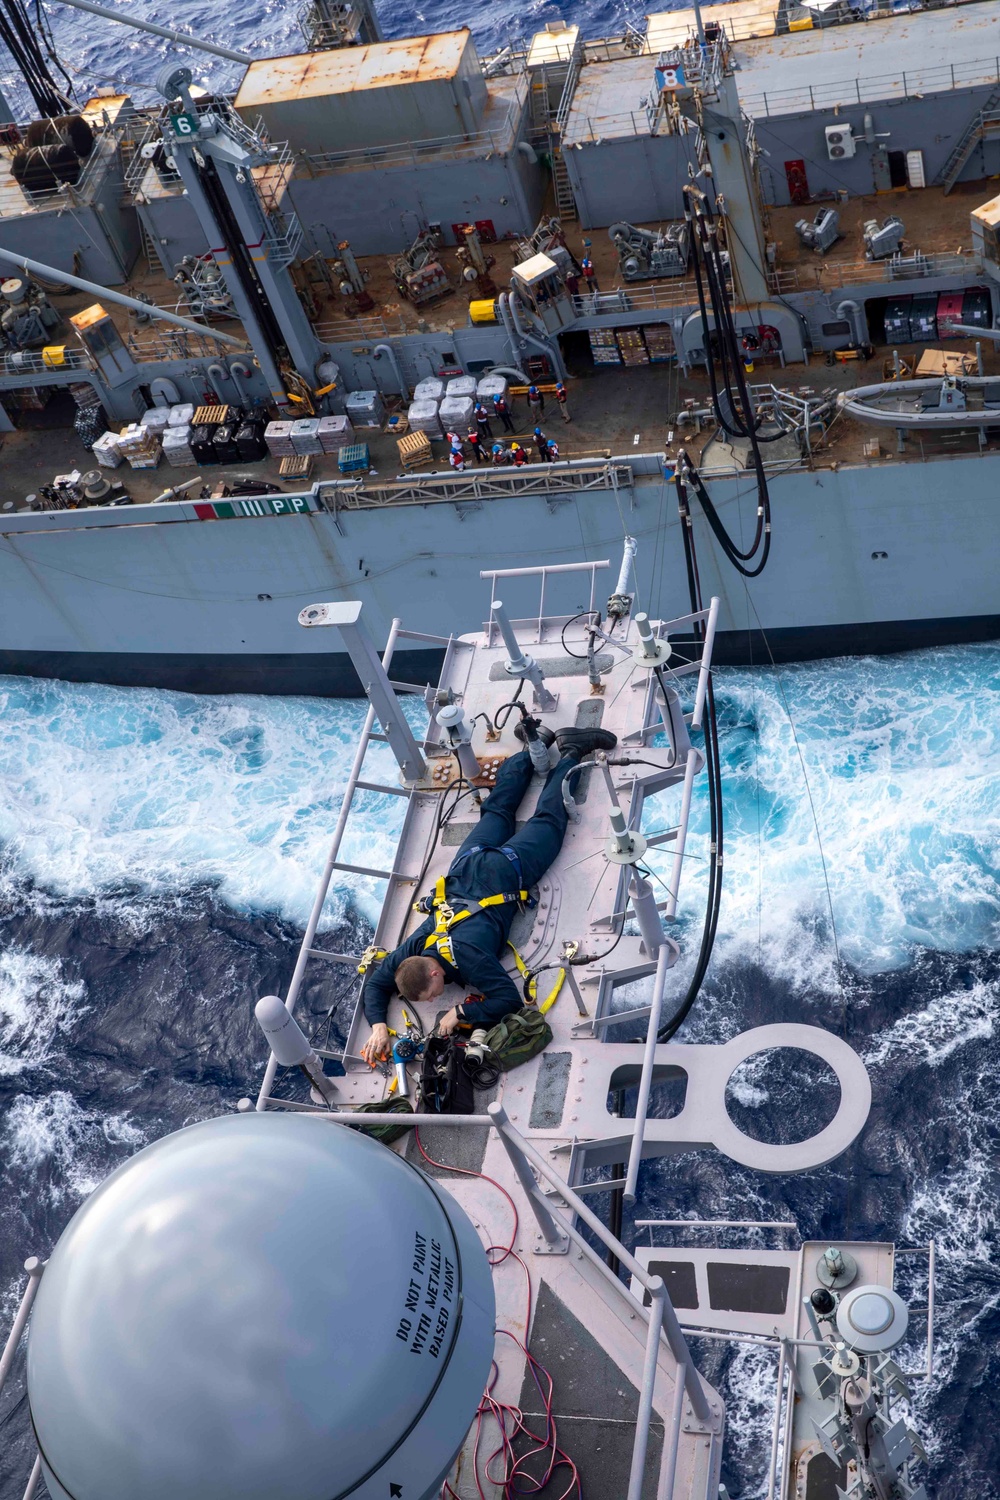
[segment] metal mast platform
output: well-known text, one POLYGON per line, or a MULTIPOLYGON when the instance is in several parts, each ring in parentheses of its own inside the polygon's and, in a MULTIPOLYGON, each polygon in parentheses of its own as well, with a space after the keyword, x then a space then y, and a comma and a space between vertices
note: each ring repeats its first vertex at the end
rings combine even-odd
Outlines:
MULTIPOLYGON (((385 878, 388 887, 373 941, 389 951, 423 918, 411 911, 417 894, 430 889, 479 815, 470 797, 439 837, 438 805, 460 772, 457 753, 437 715, 442 705, 458 705, 475 730, 471 745, 487 789, 501 760, 523 748, 513 736, 514 714, 497 735, 492 722, 522 677, 544 724, 605 727, 618 735, 618 748, 582 771, 562 852, 539 884, 536 908, 518 918, 511 936, 529 969, 550 965, 538 985, 541 994, 562 970, 563 988, 546 1017, 555 1036, 543 1054, 501 1077, 498 1096, 472 1116, 423 1116, 422 1142, 429 1156, 499 1182, 518 1201, 521 1220, 515 1247, 524 1259, 529 1287, 515 1262, 497 1270, 498 1326, 517 1337, 496 1339, 497 1399, 530 1411, 539 1401, 520 1343, 558 1363, 565 1446, 572 1448, 589 1494, 625 1498, 718 1495, 724 1416, 721 1398, 699 1377, 663 1279, 623 1247, 592 1208, 596 1195, 622 1190, 634 1202, 640 1160, 679 1151, 711 1148, 758 1170, 786 1173, 822 1166, 847 1148, 865 1124, 872 1096, 863 1063, 839 1038, 811 1025, 765 1025, 718 1047, 657 1043, 657 1032, 673 1005, 664 996, 679 949, 670 934, 685 857, 693 791, 706 759, 690 737, 702 727, 717 607, 652 623, 637 607, 629 585, 634 545, 629 538, 603 635, 587 644, 608 561, 483 572, 485 624, 473 633, 443 640, 394 624, 381 662, 365 630, 359 604, 319 604, 301 613, 302 626, 337 628, 371 699, 333 843, 287 999, 293 1009, 308 964, 357 965, 362 955, 330 953, 315 936, 334 871, 385 878), (830 1064, 841 1086, 841 1106, 824 1131, 795 1145, 765 1146, 738 1132, 725 1110, 726 1083, 741 1060, 782 1045, 809 1050, 830 1064), (408 798, 393 869, 379 870, 340 859, 356 791, 408 798), (436 691, 391 680, 392 651, 404 640, 445 646, 445 661, 436 691), (671 1120, 649 1117, 653 1082, 680 1073, 688 1079, 685 1104, 671 1120), (367 779, 364 760, 373 741, 388 741, 400 767, 399 784, 367 779), (656 848, 673 855, 658 901, 637 865, 656 848), (428 728, 418 743, 397 694, 420 694, 429 709, 428 728), (635 1119, 615 1118, 608 1107, 612 1093, 639 1085, 635 1119), (638 1021, 645 1032, 644 1045, 614 1039, 638 1021), (646 803, 659 793, 654 832, 645 829, 646 803), (636 1297, 609 1267, 607 1256, 630 1273, 636 1297), (625 1171, 590 1182, 594 1167, 625 1171), (682 652, 669 645, 678 634, 688 639, 682 652)), ((332 1120, 384 1123, 386 1116, 356 1116, 351 1111, 384 1096, 391 1081, 358 1057, 369 1030, 359 1005, 341 1055, 346 1077, 322 1079, 326 1106, 275 1097, 276 1058, 271 1057, 255 1108, 329 1109, 332 1120)), ((491 1244, 506 1243, 511 1214, 492 1185, 478 1176, 439 1175, 491 1244)), ((460 1497, 477 1494, 471 1436, 450 1482, 460 1497)), ((543 779, 537 774, 520 813, 528 817, 543 779)), ((446 991, 438 1003, 443 1012, 463 996, 446 991)), ((427 1168, 409 1139, 399 1147, 427 1168)))

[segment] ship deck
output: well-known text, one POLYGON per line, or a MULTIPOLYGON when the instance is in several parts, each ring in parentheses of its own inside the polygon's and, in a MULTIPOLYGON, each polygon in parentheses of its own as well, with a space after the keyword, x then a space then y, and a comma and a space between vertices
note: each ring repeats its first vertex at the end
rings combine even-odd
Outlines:
MULTIPOLYGON (((681 446, 697 458, 716 432, 714 422, 705 422, 698 433, 676 424, 676 413, 686 399, 707 407, 709 396, 706 376, 699 369, 681 380, 673 366, 594 369, 569 380, 570 424, 563 423, 550 399, 543 418, 543 431, 558 442, 561 460, 664 452, 673 457, 681 446)), ((0 510, 22 510, 25 497, 60 474, 95 466, 71 427, 73 409, 69 395, 61 395, 44 412, 21 415, 29 424, 4 437, 2 451, 3 491, 0 510)), ((902 453, 895 452, 893 434, 839 418, 803 465, 818 469, 860 464, 919 462, 951 453, 963 455, 980 452, 978 437, 971 430, 932 435, 911 434, 902 453), (881 442, 877 458, 865 447, 873 441, 881 442)), ((809 367, 780 370, 776 363, 759 364, 753 377, 818 399, 826 390, 846 390, 881 380, 889 350, 879 349, 873 359, 829 366, 815 357, 809 367)), ((208 487, 243 476, 273 482, 275 489, 301 488, 279 480, 277 459, 253 465, 188 468, 161 466, 155 471, 133 471, 124 466, 107 474, 122 481, 135 502, 149 502, 169 487, 201 474, 208 487)), ((359 439, 368 443, 374 471, 383 479, 400 472, 395 437, 379 431, 358 429, 359 439)), ((523 399, 512 405, 517 434, 529 450, 532 427, 523 399)), ((339 477, 334 456, 316 457, 309 482, 339 477)), ((985 373, 1000 376, 1000 350, 988 344, 982 349, 985 373)), ((422 473, 446 468, 446 443, 438 442, 422 473)), ((955 340, 936 346, 951 352, 972 352, 973 342, 955 340)), ((928 346, 903 346, 900 353, 908 360, 928 346)), ((1000 453, 1000 441, 985 441, 983 453, 1000 453)), ((724 462, 716 447, 714 465, 724 462)))

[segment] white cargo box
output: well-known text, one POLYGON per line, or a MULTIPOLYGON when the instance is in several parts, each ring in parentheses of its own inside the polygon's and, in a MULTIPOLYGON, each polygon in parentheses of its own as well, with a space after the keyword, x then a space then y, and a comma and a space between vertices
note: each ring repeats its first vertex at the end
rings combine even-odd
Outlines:
POLYGON ((106 432, 96 439, 92 447, 93 457, 100 467, 117 468, 124 460, 118 442, 117 435, 111 432, 106 432))
POLYGON ((318 435, 319 419, 315 418, 297 419, 292 425, 291 440, 294 454, 298 456, 317 455, 323 452, 322 446, 318 435))
POLYGON ((499 396, 506 399, 508 392, 508 381, 506 377, 494 373, 483 377, 477 383, 477 399, 487 406, 488 411, 492 411, 492 404, 494 396, 499 396))
POLYGON ((422 432, 430 438, 441 438, 442 430, 437 401, 414 401, 408 408, 408 420, 410 431, 417 431, 422 432))
POLYGON ((322 450, 325 454, 337 454, 340 447, 351 444, 354 430, 350 419, 345 415, 328 415, 319 419, 317 431, 322 450))
POLYGON ((172 427, 189 426, 193 421, 195 406, 191 403, 182 403, 169 408, 169 417, 168 426, 172 427))
POLYGON ((153 433, 161 434, 168 425, 170 417, 170 408, 154 406, 146 410, 140 420, 140 425, 153 433))
POLYGON ((418 402, 434 401, 439 403, 444 395, 444 381, 436 377, 427 377, 418 382, 413 392, 413 401, 418 402))
POLYGON ((462 375, 449 380, 446 387, 445 398, 449 400, 464 397, 475 398, 477 388, 476 379, 472 376, 462 375))
POLYGON ((474 403, 470 396, 454 398, 446 398, 441 404, 439 410, 440 421, 445 431, 456 431, 460 437, 465 437, 474 421, 473 411, 474 403))

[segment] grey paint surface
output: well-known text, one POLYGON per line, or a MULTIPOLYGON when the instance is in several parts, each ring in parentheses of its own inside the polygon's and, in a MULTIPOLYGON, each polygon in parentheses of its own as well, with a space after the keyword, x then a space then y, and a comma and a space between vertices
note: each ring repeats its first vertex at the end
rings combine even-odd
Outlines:
POLYGON ((292 1115, 255 1114, 206 1121, 161 1139, 115 1171, 70 1221, 47 1266, 33 1314, 28 1357, 29 1400, 46 1471, 73 1500, 162 1500, 236 1497, 246 1500, 305 1500, 374 1493, 364 1480, 418 1423, 431 1430, 415 1468, 397 1461, 409 1480, 427 1485, 448 1464, 475 1410, 492 1352, 494 1307, 491 1275, 482 1248, 467 1222, 461 1245, 450 1227, 466 1217, 451 1199, 446 1208, 424 1177, 376 1142, 321 1120, 292 1115), (449 1416, 427 1407, 449 1376, 461 1373, 466 1388, 449 1416), (412 1350, 421 1313, 433 1305, 432 1332, 412 1350), (376 1285, 377 1297, 358 1295, 376 1285))
MULTIPOLYGON (((437 634, 463 630, 487 608, 488 585, 479 579, 479 569, 615 556, 623 533, 612 495, 596 491, 553 506, 536 497, 487 501, 460 520, 453 504, 312 515, 197 521, 190 506, 136 507, 125 517, 102 511, 17 516, 5 521, 0 546, 0 632, 7 650, 146 652, 303 653, 334 648, 296 625, 297 610, 321 598, 361 598, 375 640, 384 640, 394 614, 437 634)), ((752 610, 741 579, 719 557, 705 522, 696 514, 703 590, 722 598, 721 630, 742 631, 755 624, 754 609, 766 630, 998 614, 994 559, 1000 547, 1000 516, 994 503, 996 460, 989 456, 790 473, 771 480, 774 521, 772 557, 763 575, 749 585, 752 610)), ((650 608, 669 611, 686 606, 687 590, 673 487, 650 477, 623 500, 626 522, 639 541, 639 577, 648 598, 657 537, 663 535, 663 579, 650 608)), ((721 515, 734 534, 751 523, 754 500, 747 481, 717 480, 710 487, 721 515)), ((551 607, 571 613, 587 604, 566 580, 553 584, 551 607)), ((511 585, 510 609, 531 611, 511 585)))

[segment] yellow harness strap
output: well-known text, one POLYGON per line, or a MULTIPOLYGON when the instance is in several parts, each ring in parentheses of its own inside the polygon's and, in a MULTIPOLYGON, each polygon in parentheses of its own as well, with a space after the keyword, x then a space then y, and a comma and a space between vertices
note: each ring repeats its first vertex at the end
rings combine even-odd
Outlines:
POLYGON ((435 928, 424 944, 424 951, 434 948, 445 961, 454 967, 455 963, 453 948, 450 935, 453 928, 462 921, 488 908, 513 902, 523 902, 529 900, 529 894, 525 889, 514 893, 501 893, 478 900, 473 907, 455 913, 445 899, 445 877, 441 876, 437 880, 431 904, 435 920, 435 928))
POLYGON ((508 940, 508 946, 514 955, 516 965, 519 972, 523 978, 529 979, 528 990, 531 1000, 536 1006, 540 1014, 544 1015, 556 1001, 566 978, 566 967, 560 967, 554 986, 544 1000, 539 1005, 537 997, 537 979, 529 978, 530 971, 516 948, 508 940))
POLYGON ((380 963, 387 955, 387 950, 379 948, 371 944, 365 951, 356 971, 362 976, 366 975, 371 966, 376 963, 380 963))

